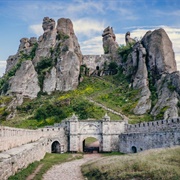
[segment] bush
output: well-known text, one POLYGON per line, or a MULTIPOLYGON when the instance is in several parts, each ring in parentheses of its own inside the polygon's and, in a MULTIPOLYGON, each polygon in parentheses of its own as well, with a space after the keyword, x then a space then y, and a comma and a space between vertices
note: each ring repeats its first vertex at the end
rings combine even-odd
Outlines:
POLYGON ((47 118, 52 117, 56 117, 61 119, 65 119, 67 117, 65 113, 58 107, 56 105, 50 104, 46 104, 48 105, 44 105, 36 110, 34 117, 34 118, 38 120, 38 121, 43 120, 45 121, 47 118))
POLYGON ((59 32, 56 37, 57 40, 63 40, 64 41, 69 38, 69 36, 61 32, 59 32))
POLYGON ((38 62, 36 67, 35 68, 38 74, 39 85, 42 92, 43 88, 44 78, 45 78, 46 72, 50 71, 54 64, 54 63, 53 59, 49 58, 42 58, 44 59, 40 59, 42 60, 38 62))
POLYGON ((132 51, 132 49, 134 45, 134 43, 130 43, 132 44, 128 43, 126 46, 122 44, 123 45, 120 45, 118 49, 118 53, 122 56, 123 60, 123 62, 126 62, 128 56, 132 51))
POLYGON ((109 63, 108 68, 111 73, 109 73, 113 75, 117 74, 118 70, 118 66, 116 62, 110 62, 110 65, 109 63))

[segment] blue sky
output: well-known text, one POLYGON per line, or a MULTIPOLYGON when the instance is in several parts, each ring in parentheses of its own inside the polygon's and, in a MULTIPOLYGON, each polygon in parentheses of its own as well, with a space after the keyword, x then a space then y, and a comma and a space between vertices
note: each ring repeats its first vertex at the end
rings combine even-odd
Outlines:
POLYGON ((102 43, 102 39, 101 35, 104 28, 108 26, 112 26, 116 35, 118 44, 124 44, 124 35, 127 31, 131 31, 131 37, 135 37, 139 38, 143 36, 146 31, 156 29, 161 27, 165 29, 172 42, 179 71, 180 69, 180 0, 51 0, 40 0, 42 1, 34 0, 0 0, 0 77, 5 70, 5 61, 9 55, 12 55, 16 53, 19 45, 19 40, 24 37, 38 37, 43 33, 42 28, 42 21, 45 16, 47 16, 56 20, 62 17, 69 18, 71 19, 74 25, 75 32, 78 38, 83 54, 103 54, 102 43))

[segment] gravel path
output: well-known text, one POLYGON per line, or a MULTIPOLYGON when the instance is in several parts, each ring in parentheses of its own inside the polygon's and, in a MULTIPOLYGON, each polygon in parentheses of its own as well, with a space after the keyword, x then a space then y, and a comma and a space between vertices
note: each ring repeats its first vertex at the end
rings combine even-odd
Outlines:
POLYGON ((100 154, 88 154, 83 156, 85 157, 82 159, 72 161, 53 166, 43 177, 43 180, 84 180, 83 176, 82 175, 80 166, 85 163, 92 160, 96 159, 100 157, 100 154))

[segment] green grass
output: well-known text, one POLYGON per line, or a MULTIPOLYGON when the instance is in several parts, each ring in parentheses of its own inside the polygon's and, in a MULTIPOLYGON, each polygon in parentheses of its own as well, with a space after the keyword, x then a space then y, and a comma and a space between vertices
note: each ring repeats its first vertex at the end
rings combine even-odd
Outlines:
POLYGON ((120 116, 113 114, 94 104, 88 101, 88 98, 92 98, 96 102, 103 104, 103 105, 129 117, 131 123, 135 123, 145 121, 151 121, 153 118, 149 114, 141 115, 134 115, 132 110, 136 107, 138 100, 138 90, 134 90, 130 87, 128 81, 123 74, 119 73, 118 74, 109 76, 99 77, 84 77, 83 81, 76 90, 65 92, 55 92, 50 95, 41 95, 37 98, 32 100, 28 99, 25 99, 23 104, 17 107, 17 117, 11 120, 11 122, 7 121, 0 121, 1 124, 8 126, 23 128, 36 128, 49 125, 53 125, 55 123, 60 123, 64 119, 71 116, 74 112, 78 116, 80 120, 83 119, 92 118, 96 120, 100 120, 107 112, 111 119, 112 120, 121 120, 120 116))
POLYGON ((90 144, 95 142, 98 141, 96 138, 92 137, 89 137, 85 139, 85 146, 91 145, 90 144))
POLYGON ((128 180, 132 179, 143 180, 171 180, 176 180, 180 179, 180 173, 179 169, 180 165, 180 147, 173 147, 175 148, 160 149, 145 151, 140 153, 120 156, 116 156, 104 157, 100 159, 95 162, 91 162, 83 165, 82 170, 84 176, 91 180, 101 179, 102 180, 128 180))
POLYGON ((51 154, 47 153, 44 158, 40 161, 39 162, 37 161, 31 164, 25 169, 19 172, 13 176, 9 177, 8 180, 25 180, 28 176, 32 174, 38 166, 42 164, 42 168, 40 170, 36 175, 33 180, 41 180, 44 173, 46 173, 53 165, 58 164, 69 161, 76 159, 82 158, 82 155, 80 154, 76 155, 78 156, 73 157, 72 154, 51 154))

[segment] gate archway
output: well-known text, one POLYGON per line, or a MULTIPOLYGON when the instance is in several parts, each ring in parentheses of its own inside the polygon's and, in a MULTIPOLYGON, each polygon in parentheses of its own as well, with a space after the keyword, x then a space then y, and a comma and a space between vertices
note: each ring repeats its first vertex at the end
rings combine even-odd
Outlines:
POLYGON ((89 153, 98 152, 99 152, 99 149, 100 143, 98 139, 93 137, 88 137, 84 139, 83 142, 83 152, 89 153))
POLYGON ((51 153, 61 153, 61 147, 59 142, 58 141, 54 141, 51 146, 51 153))

